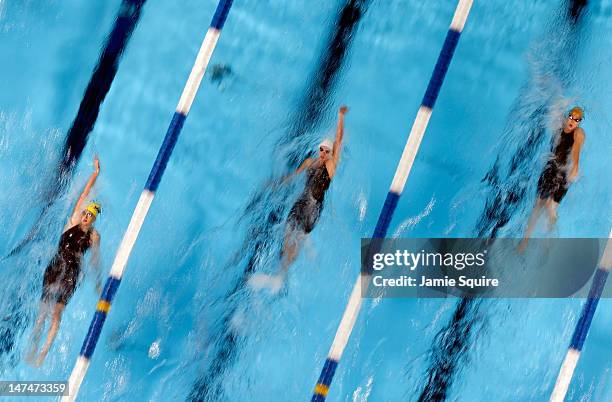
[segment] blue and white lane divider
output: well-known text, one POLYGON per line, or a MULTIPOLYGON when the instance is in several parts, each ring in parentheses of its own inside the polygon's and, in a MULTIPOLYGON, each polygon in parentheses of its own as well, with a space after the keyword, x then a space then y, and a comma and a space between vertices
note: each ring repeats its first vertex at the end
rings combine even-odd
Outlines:
POLYGON ((602 258, 594 275, 589 294, 585 303, 580 317, 576 325, 568 351, 564 360, 561 366, 557 380, 550 398, 550 402, 561 402, 564 400, 581 352, 600 298, 606 283, 607 278, 612 268, 612 229, 611 231, 602 258))
MULTIPOLYGON (((399 163, 388 194, 378 219, 373 238, 384 238, 387 232, 392 217, 414 161, 447 71, 469 13, 473 0, 460 0, 458 4, 451 24, 421 104, 399 163)), ((311 402, 321 402, 325 400, 334 375, 359 313, 361 306, 361 294, 368 289, 362 289, 362 283, 369 283, 368 279, 362 282, 363 277, 361 273, 356 281, 327 358, 313 393, 311 402)), ((373 247, 377 246, 379 242, 372 242, 373 247)), ((372 253, 372 249, 367 252, 372 253)))
POLYGON ((79 389, 88 368, 90 361, 115 294, 119 285, 130 255, 153 199, 181 130, 197 92, 227 17, 233 0, 220 0, 182 94, 175 112, 145 186, 117 252, 108 278, 106 282, 80 353, 69 379, 69 395, 62 397, 62 402, 74 401, 78 395, 79 389))

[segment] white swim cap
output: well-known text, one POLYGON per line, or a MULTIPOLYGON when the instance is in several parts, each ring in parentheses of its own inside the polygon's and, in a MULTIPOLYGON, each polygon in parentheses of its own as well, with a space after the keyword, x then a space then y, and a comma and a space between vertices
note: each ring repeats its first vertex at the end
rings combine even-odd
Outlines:
POLYGON ((328 139, 324 139, 319 145, 319 147, 322 147, 327 148, 331 151, 333 151, 333 143, 332 141, 328 139))

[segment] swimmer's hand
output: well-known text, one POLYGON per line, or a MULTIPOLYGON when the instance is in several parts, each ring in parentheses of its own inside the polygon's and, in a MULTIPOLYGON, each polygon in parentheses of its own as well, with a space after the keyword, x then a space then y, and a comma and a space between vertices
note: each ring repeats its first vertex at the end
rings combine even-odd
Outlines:
POLYGON ((348 111, 348 107, 346 105, 342 105, 339 109, 339 114, 342 115, 346 114, 348 111))
POLYGON ((96 155, 94 158, 94 171, 96 175, 99 174, 100 170, 100 165, 98 156, 96 155))
POLYGON ((265 186, 269 188, 273 188, 286 185, 286 184, 290 183, 295 175, 294 173, 290 173, 280 178, 272 179, 271 179, 266 182, 265 186))
POLYGON ((283 179, 271 179, 267 181, 266 180, 265 187, 270 188, 275 188, 281 185, 287 184, 286 183, 286 178, 281 178, 283 179))
POLYGON ((97 292, 99 296, 101 296, 102 290, 102 282, 100 277, 99 276, 96 280, 96 286, 95 284, 96 289, 96 293, 97 292))

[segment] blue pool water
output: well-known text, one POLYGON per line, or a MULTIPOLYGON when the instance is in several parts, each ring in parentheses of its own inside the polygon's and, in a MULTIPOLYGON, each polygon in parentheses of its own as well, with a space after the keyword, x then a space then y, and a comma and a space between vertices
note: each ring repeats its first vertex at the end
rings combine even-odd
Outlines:
MULTIPOLYGON (((343 1, 274 1, 236 0, 210 64, 230 65, 232 73, 220 82, 205 78, 139 238, 81 390, 80 400, 127 401, 151 400, 308 401, 359 270, 359 238, 370 236, 456 5, 455 1, 372 0, 351 38, 348 56, 325 95, 323 111, 299 138, 295 138, 307 104, 343 1), (249 292, 240 286, 245 270, 276 271, 283 223, 267 221, 276 209, 284 215, 299 192, 299 184, 275 197, 264 184, 292 166, 286 155, 314 145, 333 130, 336 108, 343 102, 351 107, 346 119, 346 148, 319 222, 291 270, 286 296, 274 298, 249 292)), ((508 168, 535 122, 552 128, 555 115, 574 103, 584 105, 587 115, 581 177, 561 204, 555 237, 606 237, 612 225, 612 186, 610 180, 612 81, 612 2, 591 1, 576 27, 567 22, 565 0, 510 3, 494 0, 475 2, 389 232, 398 237, 467 237, 486 234, 500 217, 482 223, 485 203, 516 188, 526 188, 525 195, 511 209, 497 236, 519 236, 534 200, 536 179, 549 143, 545 137, 530 149, 534 154, 519 160, 517 173, 508 168), (494 170, 502 183, 495 187, 482 179, 494 170)), ((215 7, 215 0, 173 2, 148 0, 68 191, 55 205, 41 237, 20 254, 0 264, 3 275, 0 311, 2 329, 13 339, 0 350, 0 380, 67 379, 78 354, 97 300, 91 279, 85 281, 66 308, 58 338, 42 369, 34 369, 22 362, 38 303, 44 267, 54 251, 65 216, 91 171, 93 154, 99 154, 103 169, 94 192, 105 208, 98 222, 105 270, 109 269, 215 7)), ((120 0, 21 2, 0 1, 0 185, 0 245, 4 255, 27 233, 44 204, 45 191, 102 45, 120 5, 120 0)), ((472 331, 446 394, 451 401, 547 401, 582 305, 578 300, 500 300, 483 302, 474 312, 472 331)), ((426 383, 437 333, 448 324, 457 304, 455 300, 388 300, 365 303, 329 393, 329 401, 417 400, 426 383)), ((570 401, 612 401, 610 347, 612 304, 601 301, 568 394, 570 401)))

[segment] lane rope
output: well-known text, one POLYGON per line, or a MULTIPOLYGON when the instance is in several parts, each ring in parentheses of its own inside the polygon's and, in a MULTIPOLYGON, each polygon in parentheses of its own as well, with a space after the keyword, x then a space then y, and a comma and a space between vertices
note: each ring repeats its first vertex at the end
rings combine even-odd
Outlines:
MULTIPOLYGON (((422 101, 400 160, 389 191, 378 219, 372 238, 381 239, 385 237, 400 196, 403 190, 417 153, 443 82, 474 0, 459 0, 455 13, 422 101)), ((327 358, 315 387, 311 402, 323 402, 326 398, 337 367, 348 341, 361 308, 361 296, 367 289, 362 289, 362 283, 369 283, 369 278, 360 274, 356 281, 340 323, 327 358)), ((368 253, 374 253, 381 242, 371 242, 368 253)))
POLYGON ((589 330, 593 318, 612 266, 612 229, 611 231, 604 252, 593 277, 588 297, 583 307, 580 318, 576 324, 574 332, 566 355, 561 367, 552 393, 550 399, 551 402, 560 402, 564 401, 589 330))

